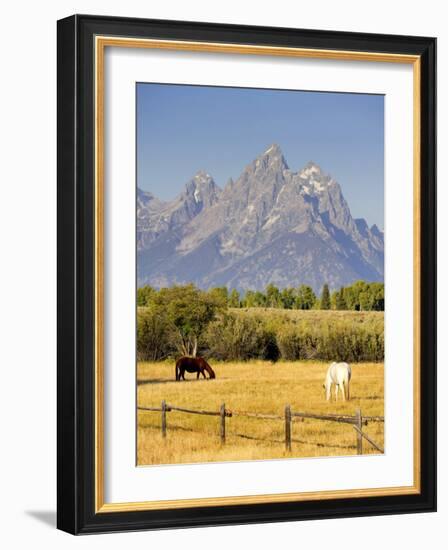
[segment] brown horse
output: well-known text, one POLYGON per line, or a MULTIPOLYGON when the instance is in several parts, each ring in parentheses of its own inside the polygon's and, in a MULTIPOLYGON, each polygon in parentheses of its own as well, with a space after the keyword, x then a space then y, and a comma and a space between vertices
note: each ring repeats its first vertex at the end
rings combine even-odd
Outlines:
POLYGON ((201 357, 188 357, 184 356, 177 360, 175 368, 175 373, 176 381, 185 380, 185 372, 193 373, 196 372, 197 374, 197 378, 198 380, 201 373, 205 379, 206 378, 205 371, 208 373, 210 379, 214 379, 216 377, 214 372, 210 365, 201 357))

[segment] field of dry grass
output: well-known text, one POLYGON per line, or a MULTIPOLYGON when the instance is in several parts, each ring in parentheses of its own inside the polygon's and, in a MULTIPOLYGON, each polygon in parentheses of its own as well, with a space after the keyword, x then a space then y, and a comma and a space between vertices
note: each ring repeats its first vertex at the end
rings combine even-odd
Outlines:
POLYGON ((354 323, 363 323, 375 321, 380 322, 384 320, 384 311, 364 311, 342 310, 317 310, 284 309, 278 308, 250 307, 252 308, 228 308, 233 313, 248 316, 256 316, 267 317, 270 319, 284 319, 297 322, 302 321, 310 321, 318 323, 322 321, 332 321, 345 320, 354 323))
MULTIPOLYGON (((262 361, 218 363, 210 361, 218 377, 214 380, 196 380, 196 375, 186 373, 187 381, 174 382, 174 363, 137 363, 138 406, 160 407, 161 401, 180 407, 218 411, 221 404, 225 403, 227 410, 283 415, 285 405, 290 404, 293 411, 302 411, 325 414, 330 413, 353 414, 358 407, 364 416, 382 416, 384 412, 384 367, 382 363, 361 363, 352 365, 351 401, 325 402, 322 385, 329 362, 279 362, 275 364, 262 361)), ((308 457, 356 454, 356 433, 351 425, 318 420, 294 421, 292 427, 292 452, 287 454, 284 443, 284 422, 280 420, 263 420, 236 416, 226 419, 226 444, 221 446, 219 435, 219 417, 188 414, 174 411, 167 413, 167 438, 161 436, 161 414, 157 412, 138 411, 137 461, 139 465, 271 459, 287 457, 308 457)), ((384 423, 371 422, 363 429, 380 447, 384 447, 384 423)), ((377 453, 368 443, 363 442, 364 453, 377 453)))

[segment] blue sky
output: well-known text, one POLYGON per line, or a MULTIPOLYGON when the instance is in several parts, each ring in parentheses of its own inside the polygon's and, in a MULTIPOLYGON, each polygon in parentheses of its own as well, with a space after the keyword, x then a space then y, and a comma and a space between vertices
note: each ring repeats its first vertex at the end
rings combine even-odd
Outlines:
POLYGON ((247 165, 273 143, 278 143, 290 168, 296 172, 311 159, 339 182, 354 217, 364 217, 371 226, 375 222, 382 230, 384 223, 384 96, 378 95, 312 92, 138 83, 137 88, 137 181, 139 186, 164 200, 173 199, 197 171, 202 169, 211 174, 217 184, 223 187, 230 177, 236 179, 247 165))

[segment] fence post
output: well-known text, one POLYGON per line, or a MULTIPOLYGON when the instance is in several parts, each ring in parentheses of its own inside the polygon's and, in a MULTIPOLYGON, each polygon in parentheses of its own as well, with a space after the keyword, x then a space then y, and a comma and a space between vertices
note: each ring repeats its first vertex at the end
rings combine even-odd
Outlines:
POLYGON ((291 408, 289 404, 285 406, 285 445, 286 451, 291 451, 291 408))
MULTIPOLYGON (((363 454, 363 448, 362 450, 363 442, 363 438, 360 432, 357 431, 357 452, 358 456, 363 454)), ((356 424, 359 430, 362 432, 362 419, 361 410, 357 409, 355 414, 356 418, 356 424)))
POLYGON ((225 442, 226 437, 225 426, 225 403, 222 403, 221 407, 220 408, 220 433, 221 443, 224 444, 225 442))
POLYGON ((161 423, 162 437, 166 438, 166 427, 167 429, 166 420, 166 401, 164 400, 162 400, 161 407, 161 423))

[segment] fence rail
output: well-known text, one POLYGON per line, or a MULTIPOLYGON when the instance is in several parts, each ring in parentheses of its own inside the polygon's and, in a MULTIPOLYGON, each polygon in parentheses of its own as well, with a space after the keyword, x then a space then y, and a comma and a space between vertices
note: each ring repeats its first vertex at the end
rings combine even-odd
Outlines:
POLYGON ((353 426, 353 427, 361 437, 365 438, 375 449, 382 453, 384 453, 384 449, 383 449, 377 444, 366 434, 356 426, 353 426))
POLYGON ((219 411, 213 411, 197 409, 191 409, 168 404, 163 400, 160 407, 146 407, 138 406, 137 409, 141 411, 154 412, 161 412, 161 428, 162 436, 166 438, 167 428, 167 413, 173 411, 192 414, 220 417, 219 432, 221 443, 224 444, 226 440, 226 418, 239 417, 245 417, 263 420, 280 420, 284 421, 285 431, 285 449, 290 453, 292 448, 292 424, 295 419, 306 420, 304 419, 327 421, 353 425, 356 433, 356 446, 358 455, 363 455, 363 438, 380 452, 384 453, 384 450, 362 431, 362 427, 367 425, 370 422, 384 422, 384 416, 363 416, 360 409, 356 410, 355 415, 319 414, 296 411, 292 411, 289 404, 285 405, 284 411, 284 415, 280 415, 239 411, 234 411, 226 408, 225 403, 221 404, 219 411))
MULTIPOLYGON (((293 412, 291 416, 295 418, 308 419, 314 419, 326 421, 331 421, 341 423, 357 424, 357 420, 356 416, 323 414, 321 415, 311 413, 301 412, 293 412)), ((367 420, 364 420, 364 423, 367 424, 367 420)))

